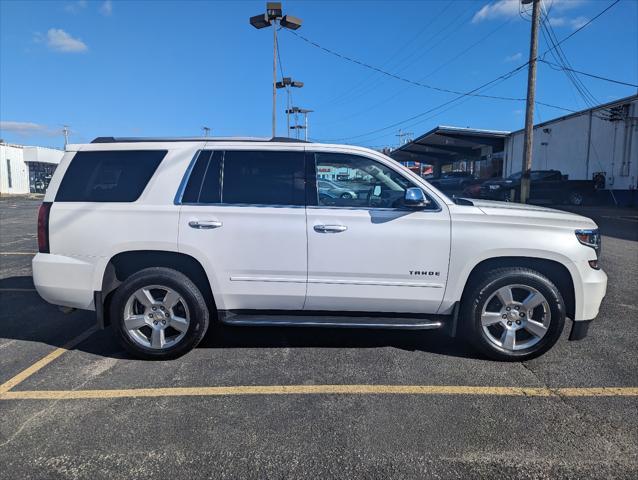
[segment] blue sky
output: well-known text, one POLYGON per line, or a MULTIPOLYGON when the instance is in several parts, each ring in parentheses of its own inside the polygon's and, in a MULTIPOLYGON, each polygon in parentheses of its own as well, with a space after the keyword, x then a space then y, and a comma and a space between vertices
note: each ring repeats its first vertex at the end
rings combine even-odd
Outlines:
MULTIPOLYGON (((254 30, 247 19, 265 10, 264 1, 22 1, 0 0, 0 136, 7 142, 56 146, 62 145, 61 125, 71 125, 71 142, 80 143, 101 135, 137 136, 200 135, 205 124, 216 135, 270 136, 271 124, 272 29, 254 30)), ((438 88, 467 92, 523 64, 527 60, 530 22, 520 16, 517 0, 483 1, 318 1, 284 0, 284 12, 304 19, 299 34, 327 48, 405 78, 438 88)), ((278 33, 284 74, 305 82, 304 88, 293 91, 293 103, 314 110, 310 122, 310 138, 371 146, 397 145, 399 128, 420 134, 439 124, 505 130, 522 128, 525 102, 470 97, 397 126, 389 126, 432 109, 457 95, 408 84, 331 55, 285 30, 278 33)), ((638 1, 622 0, 609 11, 561 45, 574 69, 638 85, 638 1)), ((545 0, 555 37, 564 38, 614 1, 610 0, 545 0)), ((587 106, 564 73, 539 63, 537 100, 577 111, 587 106)), ((595 99, 604 102, 636 93, 636 88, 580 77, 595 99)), ((479 93, 520 99, 526 95, 526 68, 515 75, 479 93)), ((538 105, 535 120, 547 120, 568 112, 538 105)), ((278 135, 285 135, 285 93, 279 93, 278 135)), ((548 48, 541 35, 539 52, 548 48)))

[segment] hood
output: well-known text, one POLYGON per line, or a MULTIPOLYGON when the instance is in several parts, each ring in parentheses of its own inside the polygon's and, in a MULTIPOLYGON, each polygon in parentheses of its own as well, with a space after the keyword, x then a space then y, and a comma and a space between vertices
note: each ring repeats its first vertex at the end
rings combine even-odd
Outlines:
POLYGON ((596 224, 589 218, 576 214, 555 209, 532 205, 510 202, 506 202, 483 200, 476 200, 472 199, 471 201, 474 206, 479 208, 484 214, 489 215, 505 217, 512 217, 530 223, 542 223, 574 226, 576 228, 597 228, 596 224))

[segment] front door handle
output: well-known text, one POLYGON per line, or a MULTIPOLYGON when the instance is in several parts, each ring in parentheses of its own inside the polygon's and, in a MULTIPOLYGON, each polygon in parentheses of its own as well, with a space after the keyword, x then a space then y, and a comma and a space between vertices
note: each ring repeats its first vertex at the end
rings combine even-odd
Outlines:
POLYGON ((221 227, 224 224, 220 221, 212 220, 192 220, 187 223, 191 228, 198 229, 213 229, 221 227))
POLYGON ((347 230, 347 227, 343 225, 316 225, 313 227, 316 232, 321 233, 338 233, 343 232, 347 230))

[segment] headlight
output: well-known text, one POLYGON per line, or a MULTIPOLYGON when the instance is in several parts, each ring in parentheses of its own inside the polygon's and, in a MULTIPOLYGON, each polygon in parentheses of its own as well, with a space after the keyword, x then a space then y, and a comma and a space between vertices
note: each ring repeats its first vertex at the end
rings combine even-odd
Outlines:
POLYGON ((575 232, 576 236, 580 243, 589 247, 593 248, 596 252, 598 258, 600 258, 601 248, 601 237, 598 229, 584 229, 582 230, 576 230, 575 232))

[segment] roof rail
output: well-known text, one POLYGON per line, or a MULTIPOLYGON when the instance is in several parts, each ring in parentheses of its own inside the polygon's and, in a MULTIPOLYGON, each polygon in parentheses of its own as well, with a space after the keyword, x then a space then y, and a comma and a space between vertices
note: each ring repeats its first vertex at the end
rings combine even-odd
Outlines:
POLYGON ((162 138, 154 137, 145 138, 143 137, 97 137, 90 142, 94 144, 101 143, 130 143, 153 142, 268 142, 291 143, 312 143, 307 141, 284 137, 261 138, 257 137, 160 137, 162 138))

